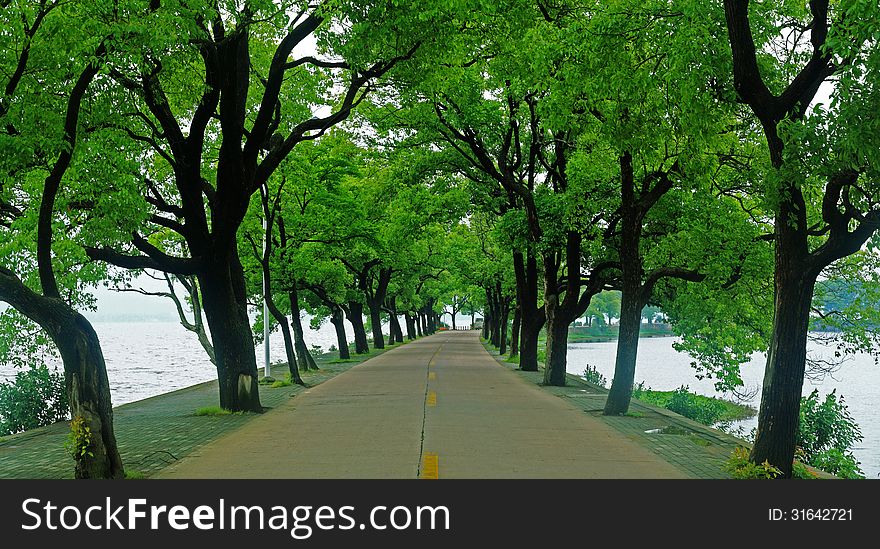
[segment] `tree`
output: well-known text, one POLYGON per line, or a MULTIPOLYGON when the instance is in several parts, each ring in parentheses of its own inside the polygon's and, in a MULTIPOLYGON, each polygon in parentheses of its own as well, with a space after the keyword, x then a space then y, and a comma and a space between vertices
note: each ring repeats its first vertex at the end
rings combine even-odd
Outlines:
POLYGON ((144 147, 143 155, 153 161, 151 175, 145 178, 146 195, 142 197, 154 214, 127 241, 105 242, 88 249, 91 258, 129 269, 150 268, 177 275, 196 275, 202 294, 202 304, 214 342, 222 407, 231 410, 261 411, 254 346, 247 315, 246 286, 236 238, 252 195, 262 188, 291 151, 300 143, 318 138, 349 115, 383 74, 415 52, 423 36, 417 26, 389 41, 378 37, 399 27, 407 13, 381 3, 359 6, 333 2, 311 7, 298 2, 268 3, 245 2, 241 9, 225 10, 212 1, 191 9, 176 3, 156 11, 163 14, 148 54, 133 57, 111 69, 118 112, 129 113, 120 124, 122 132, 144 147), (159 228, 176 232, 185 240, 189 256, 168 255, 148 237, 159 228), (318 59, 310 55, 290 59, 295 47, 315 32, 337 59, 318 59), (314 115, 308 105, 327 101, 335 104, 327 115, 314 115), (336 103, 322 92, 336 82, 343 90, 336 103), (366 56, 359 47, 366 31, 373 45, 366 56), (333 25, 344 18, 351 24, 333 25))
MULTIPOLYGON (((78 443, 83 449, 75 454, 75 478, 123 478, 124 470, 115 439, 111 399, 103 353, 92 325, 76 309, 84 303, 83 288, 105 276, 104 272, 83 267, 74 239, 61 229, 77 208, 77 201, 86 198, 75 183, 70 190, 66 186, 79 161, 84 112, 99 73, 116 51, 116 37, 123 39, 139 35, 137 24, 125 29, 116 15, 75 3, 43 1, 38 3, 17 3, 12 8, 5 6, 0 18, 13 47, 5 48, 1 61, 6 79, 3 94, 0 98, 0 122, 4 152, 0 172, 0 231, 3 235, 0 263, 0 298, 43 329, 61 355, 70 410, 74 420, 83 427, 78 443), (62 45, 59 36, 73 42, 62 45)), ((149 18, 149 12, 138 15, 149 18)))
POLYGON ((756 464, 767 460, 790 478, 798 428, 798 415, 806 361, 806 342, 814 287, 821 272, 837 260, 856 253, 874 234, 880 222, 876 184, 878 132, 867 123, 878 106, 877 72, 880 50, 871 34, 880 20, 880 9, 876 4, 857 2, 831 3, 827 0, 813 0, 806 5, 785 6, 785 13, 763 8, 751 10, 757 24, 750 20, 749 0, 724 0, 724 14, 732 53, 734 86, 739 98, 746 104, 763 132, 770 164, 765 189, 773 213, 774 273, 774 315, 756 438, 750 457, 756 464), (780 59, 769 58, 761 52, 781 35, 793 38, 780 59), (812 105, 823 82, 834 80, 831 106, 812 105))

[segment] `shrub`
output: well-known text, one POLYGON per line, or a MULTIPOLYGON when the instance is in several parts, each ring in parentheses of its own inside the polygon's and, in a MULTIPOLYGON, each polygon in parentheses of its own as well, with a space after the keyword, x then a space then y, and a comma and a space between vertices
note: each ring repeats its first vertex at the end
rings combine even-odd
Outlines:
POLYGON ((828 394, 820 401, 818 391, 814 390, 810 395, 801 399, 799 432, 797 442, 806 463, 843 478, 864 478, 858 462, 851 453, 853 446, 863 438, 859 428, 851 416, 842 396, 838 397, 835 390, 828 394))
POLYGON ((694 394, 690 393, 687 386, 683 386, 673 391, 669 401, 666 405, 667 409, 696 421, 705 425, 712 425, 718 421, 725 413, 725 407, 723 403, 715 399, 701 398, 694 394))
POLYGON ((749 451, 743 447, 736 447, 730 457, 725 463, 723 467, 734 479, 773 479, 781 475, 781 471, 772 465, 767 461, 761 464, 752 463, 749 459, 749 451))
POLYGON ((595 385, 605 388, 607 383, 607 379, 599 372, 595 366, 587 364, 586 368, 582 376, 586 381, 595 385))
POLYGON ((46 365, 41 365, 17 373, 11 382, 0 383, 0 436, 12 434, 47 425, 67 419, 69 415, 68 398, 63 374, 56 371, 50 371, 46 365))

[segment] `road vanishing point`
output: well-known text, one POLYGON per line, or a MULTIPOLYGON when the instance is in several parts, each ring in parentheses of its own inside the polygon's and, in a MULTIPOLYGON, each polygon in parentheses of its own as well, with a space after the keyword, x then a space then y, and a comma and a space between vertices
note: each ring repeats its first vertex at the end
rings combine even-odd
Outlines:
POLYGON ((686 478, 682 471, 572 403, 534 385, 498 363, 482 346, 477 331, 446 331, 394 348, 290 399, 241 427, 203 446, 158 473, 159 478, 686 478))

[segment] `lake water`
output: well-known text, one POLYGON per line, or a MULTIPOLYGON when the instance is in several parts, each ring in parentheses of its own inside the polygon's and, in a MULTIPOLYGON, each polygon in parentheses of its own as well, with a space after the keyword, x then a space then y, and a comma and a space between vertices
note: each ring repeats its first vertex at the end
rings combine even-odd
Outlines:
MULTIPOLYGON (((119 405, 216 379, 216 369, 199 344, 195 335, 185 329, 178 322, 94 322, 93 325, 100 339, 107 366, 113 404, 119 405)), ((305 322, 307 345, 320 345, 325 351, 337 343, 333 324, 326 323, 318 330, 310 330, 305 322)), ((280 333, 274 333, 270 339, 271 362, 286 361, 283 339, 280 333)), ((15 373, 12 368, 0 365, 0 380, 8 379, 15 373)), ((263 348, 261 343, 257 348, 258 365, 262 368, 263 348)))
MULTIPOLYGON (((105 355, 114 406, 134 401, 217 378, 216 371, 193 335, 175 322, 95 322, 94 326, 100 338, 105 355)), ((843 365, 840 370, 820 383, 805 382, 804 395, 817 388, 822 395, 836 388, 838 393, 844 395, 852 415, 859 425, 864 436, 855 453, 869 479, 880 477, 880 408, 876 404, 880 386, 880 369, 869 355, 860 355, 843 365)), ((688 355, 675 351, 672 346, 674 337, 643 338, 640 343, 636 379, 657 390, 670 390, 686 384, 695 392, 711 396, 718 396, 711 381, 695 379, 688 355)), ((568 372, 581 375, 587 364, 593 365, 611 382, 617 342, 570 344, 568 351, 568 372)), ((332 324, 326 323, 318 330, 310 330, 305 319, 307 345, 317 345, 326 350, 337 342, 332 324)), ((759 387, 763 378, 764 355, 756 355, 751 362, 743 367, 742 377, 747 387, 759 387)), ((283 340, 279 332, 271 337, 270 349, 273 362, 285 360, 283 340)), ((0 380, 9 379, 15 372, 11 369, 0 365, 0 380)), ((755 419, 740 423, 749 431, 757 423, 755 419)), ((262 364, 263 346, 257 345, 258 364, 262 364)), ((758 394, 750 404, 756 407, 760 398, 758 394)))
MULTIPOLYGON (((880 408, 877 403, 880 392, 880 368, 870 355, 857 355, 845 362, 838 370, 820 382, 805 381, 803 394, 807 395, 817 388, 821 397, 835 389, 838 395, 843 395, 853 419, 857 422, 864 438, 853 451, 867 478, 877 479, 880 475, 880 408)), ((639 348, 635 381, 644 381, 646 386, 656 390, 672 390, 687 384, 692 391, 709 396, 729 396, 717 393, 712 380, 697 380, 690 365, 692 360, 689 355, 677 352, 672 346, 674 337, 641 338, 639 348)), ((592 365, 608 379, 609 386, 613 376, 616 348, 616 342, 570 344, 567 352, 569 373, 581 375, 587 364, 592 365)), ((743 365, 741 375, 746 387, 757 389, 758 393, 752 400, 745 402, 757 408, 760 401, 760 392, 766 360, 764 354, 756 354, 749 363, 743 365)), ((757 425, 757 417, 733 425, 744 427, 747 432, 757 425)), ((809 346, 811 350, 828 355, 833 352, 811 342, 809 346)))

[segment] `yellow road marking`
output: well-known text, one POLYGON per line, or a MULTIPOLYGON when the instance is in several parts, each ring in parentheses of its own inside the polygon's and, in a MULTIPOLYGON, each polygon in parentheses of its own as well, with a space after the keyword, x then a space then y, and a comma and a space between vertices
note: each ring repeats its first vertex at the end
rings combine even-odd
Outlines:
POLYGON ((428 377, 429 380, 435 380, 436 378, 436 373, 434 372, 429 372, 428 377))
POLYGON ((420 477, 422 479, 439 479, 439 458, 437 453, 424 453, 420 477))
POLYGON ((426 402, 429 407, 432 407, 436 405, 437 401, 437 397, 436 392, 430 390, 427 394, 426 402))

